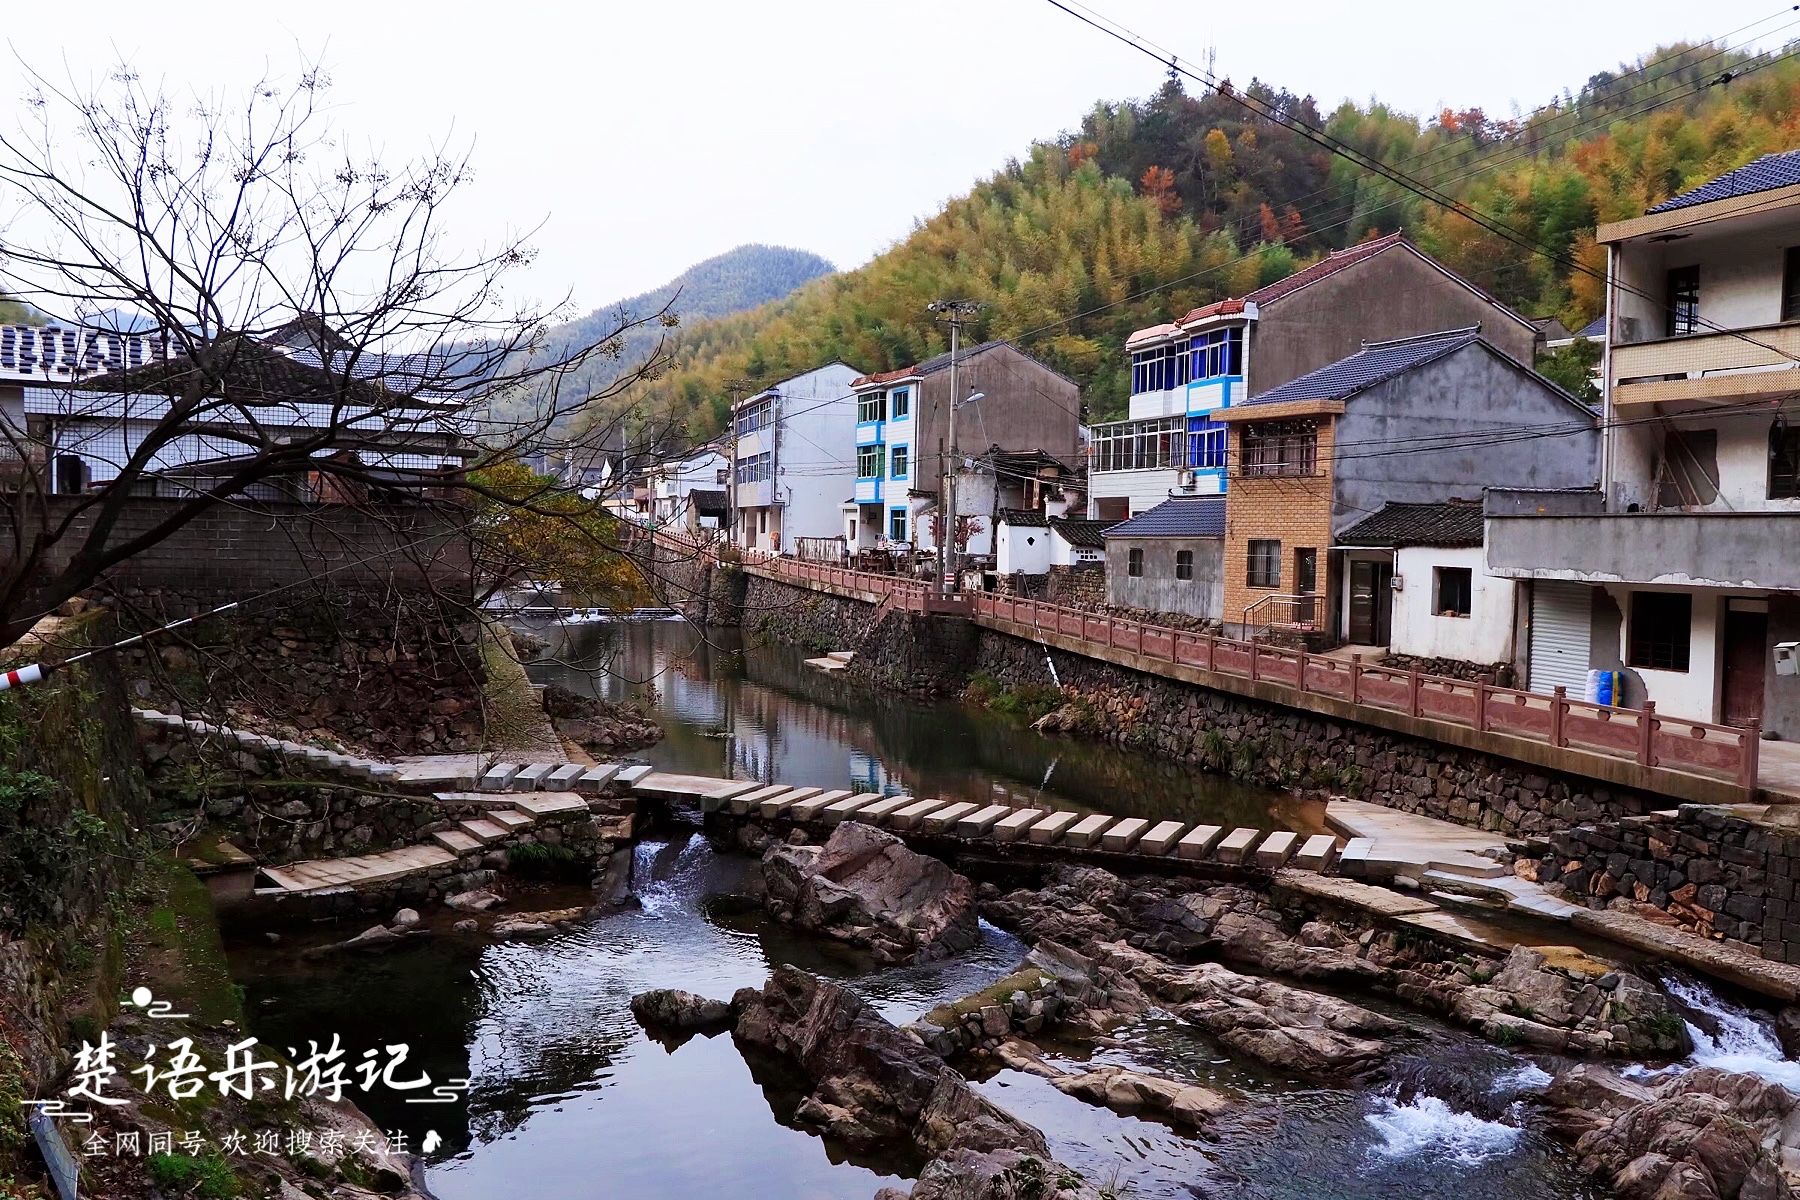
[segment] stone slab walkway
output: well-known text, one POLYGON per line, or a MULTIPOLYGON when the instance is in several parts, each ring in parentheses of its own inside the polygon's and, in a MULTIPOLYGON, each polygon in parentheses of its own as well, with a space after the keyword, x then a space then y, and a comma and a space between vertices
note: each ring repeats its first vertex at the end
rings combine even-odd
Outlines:
POLYGON ((1477 878, 1490 878, 1508 874, 1505 867, 1481 852, 1505 852, 1508 843, 1500 835, 1355 800, 1333 799, 1327 805, 1325 819, 1328 826, 1352 841, 1343 854, 1345 872, 1373 878, 1402 878, 1418 881, 1429 870, 1477 878))

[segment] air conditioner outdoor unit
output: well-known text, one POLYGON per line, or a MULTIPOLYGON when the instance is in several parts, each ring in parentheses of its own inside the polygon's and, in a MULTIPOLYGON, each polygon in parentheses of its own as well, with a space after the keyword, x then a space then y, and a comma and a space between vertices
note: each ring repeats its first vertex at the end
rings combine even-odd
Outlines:
POLYGON ((1197 475, 1193 469, 1181 469, 1178 473, 1178 487, 1183 490, 1193 490, 1197 483, 1197 475))

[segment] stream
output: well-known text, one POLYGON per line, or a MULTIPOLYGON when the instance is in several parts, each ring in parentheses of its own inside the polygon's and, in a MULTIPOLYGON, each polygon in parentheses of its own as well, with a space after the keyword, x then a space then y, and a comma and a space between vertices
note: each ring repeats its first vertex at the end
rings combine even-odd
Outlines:
MULTIPOLYGON (((907 1187, 911 1164, 856 1154, 791 1125, 798 1094, 783 1080, 755 1076, 728 1034, 666 1044, 647 1035, 627 1008, 632 993, 670 986, 724 999, 785 962, 847 983, 896 1023, 978 990, 1015 968, 1026 947, 988 924, 971 951, 927 966, 884 967, 770 923, 735 899, 752 859, 716 852, 696 832, 656 830, 634 850, 631 906, 539 942, 488 943, 451 932, 452 912, 426 913, 433 936, 387 956, 304 959, 305 938, 235 937, 228 946, 254 1035, 285 1048, 340 1035, 348 1049, 402 1042, 435 1078, 467 1076, 470 1090, 458 1105, 409 1105, 380 1090, 358 1100, 382 1129, 406 1131, 415 1149, 435 1132, 426 1180, 440 1200, 747 1197, 866 1198, 883 1186, 907 1187)), ((1045 1046, 1051 1063, 1114 1063, 1204 1082, 1234 1097, 1237 1105, 1198 1136, 1091 1106, 1028 1074, 1005 1070, 976 1082, 980 1091, 1044 1131, 1057 1158, 1120 1196, 1265 1200, 1597 1200, 1605 1194, 1579 1173, 1569 1152, 1545 1137, 1527 1099, 1562 1063, 1515 1053, 1362 996, 1428 1033, 1389 1065, 1409 1086, 1323 1087, 1231 1059, 1199 1032, 1169 1017, 1140 1020, 1100 1047, 1045 1046)), ((610 647, 617 676, 608 680, 564 666, 534 668, 534 675, 583 682, 615 697, 654 683, 666 739, 643 756, 663 767, 882 790, 969 795, 996 788, 1119 811, 1305 826, 1317 817, 1290 797, 1162 768, 1109 748, 1051 743, 1011 722, 953 705, 875 705, 814 674, 784 649, 708 645, 680 625, 641 623, 578 633, 610 647)), ((1800 1074, 1780 1053, 1763 1017, 1719 999, 1699 984, 1670 984, 1694 1014, 1698 1062, 1717 1060, 1800 1074)), ((516 887, 509 908, 528 911, 584 903, 584 887, 516 887)))

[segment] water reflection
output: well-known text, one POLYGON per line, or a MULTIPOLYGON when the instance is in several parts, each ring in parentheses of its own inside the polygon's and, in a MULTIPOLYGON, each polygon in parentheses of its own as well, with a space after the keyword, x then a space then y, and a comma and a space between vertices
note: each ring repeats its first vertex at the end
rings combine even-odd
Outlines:
POLYGON ((763 781, 988 802, 1053 805, 1150 817, 1314 831, 1322 829, 1322 806, 1278 791, 1243 784, 1108 745, 1044 738, 1008 717, 952 703, 924 704, 878 695, 807 667, 804 652, 789 646, 745 642, 736 630, 700 631, 683 623, 664 621, 587 625, 543 631, 554 640, 545 660, 530 667, 533 678, 616 700, 654 696, 666 738, 640 756, 666 769, 763 781))

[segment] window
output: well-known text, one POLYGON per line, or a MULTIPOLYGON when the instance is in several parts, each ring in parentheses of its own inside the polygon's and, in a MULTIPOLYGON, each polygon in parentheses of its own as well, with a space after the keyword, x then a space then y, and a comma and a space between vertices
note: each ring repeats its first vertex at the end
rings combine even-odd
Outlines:
POLYGON ((890 419, 898 421, 908 418, 910 414, 910 389, 903 388, 896 390, 890 394, 890 419))
POLYGON ((1671 337, 1693 334, 1700 330, 1699 304, 1700 298, 1699 269, 1697 265, 1668 271, 1667 278, 1666 334, 1671 337))
POLYGON ((759 403, 751 405, 739 411, 736 418, 735 429, 737 437, 743 437, 767 427, 772 424, 773 400, 764 400, 759 403))
POLYGON ((878 422, 883 419, 883 404, 885 393, 878 391, 860 394, 858 398, 858 423, 878 422))
POLYGON ((1790 247, 1785 252, 1781 318, 1784 321, 1800 319, 1800 247, 1790 247))
POLYGON ((904 479, 908 477, 909 463, 909 451, 907 446, 897 446, 892 449, 890 477, 896 479, 904 479))
POLYGON ((1222 468, 1226 465, 1228 448, 1228 431, 1224 425, 1205 417, 1189 418, 1187 466, 1199 469, 1222 468))
POLYGON ((907 540, 908 513, 906 509, 890 509, 890 517, 889 536, 892 541, 903 542, 907 540))
POLYGON ((1219 329, 1192 338, 1190 376, 1195 380, 1242 374, 1243 328, 1219 329))
POLYGON ((1175 570, 1175 577, 1179 580, 1193 580, 1193 552, 1189 550, 1181 550, 1176 553, 1175 570))
POLYGON ((1132 356, 1133 370, 1131 394, 1169 389, 1184 385, 1188 381, 1189 363, 1189 344, 1186 339, 1136 352, 1132 356))
POLYGON ((1142 577, 1143 573, 1144 559, 1143 549, 1139 547, 1133 547, 1128 550, 1128 575, 1132 577, 1142 577))
POLYGON ((1434 567, 1434 611, 1438 616, 1469 617, 1472 609, 1472 568, 1434 567))
POLYGON ((55 493, 63 495, 75 495, 87 491, 89 476, 86 462, 78 455, 60 455, 55 460, 55 493))
POLYGON ((1242 448, 1242 475, 1251 477, 1300 476, 1316 474, 1317 429, 1309 423, 1279 422, 1248 426, 1244 432, 1242 448))
POLYGON ((1800 427, 1793 427, 1777 422, 1770 430, 1770 460, 1768 494, 1770 499, 1800 499, 1800 427))
POLYGON ((1281 542, 1277 540, 1253 540, 1248 542, 1247 574, 1246 585, 1253 588, 1278 589, 1281 585, 1281 542))
POLYGON ((1093 433, 1093 469, 1099 471, 1156 469, 1184 466, 1183 447, 1186 419, 1178 417, 1113 423, 1094 427, 1093 433))
POLYGON ((883 446, 878 444, 857 447, 857 476, 861 479, 880 478, 883 453, 883 446))
POLYGON ((1295 550, 1295 591, 1300 594, 1313 594, 1317 592, 1317 550, 1313 548, 1295 550))
POLYGON ((1692 597, 1681 593, 1635 592, 1631 594, 1629 644, 1629 665, 1633 667, 1680 672, 1688 671, 1692 617, 1692 597))
POLYGON ((737 459, 735 471, 736 482, 741 485, 763 482, 771 478, 772 470, 772 452, 766 451, 759 454, 737 459))

